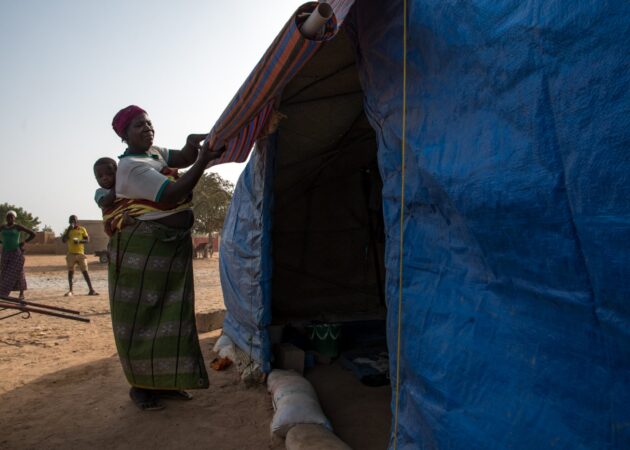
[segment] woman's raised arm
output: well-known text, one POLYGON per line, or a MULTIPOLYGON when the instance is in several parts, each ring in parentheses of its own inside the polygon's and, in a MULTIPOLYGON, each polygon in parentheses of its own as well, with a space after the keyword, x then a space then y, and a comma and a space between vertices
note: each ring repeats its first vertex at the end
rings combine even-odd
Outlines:
POLYGON ((169 158, 169 167, 178 168, 183 168, 188 167, 196 161, 201 147, 201 142, 209 135, 205 134, 190 134, 187 138, 186 143, 180 151, 171 151, 169 158))
MULTIPOLYGON (((160 202, 175 204, 186 198, 191 193, 204 172, 209 162, 221 156, 225 150, 225 146, 217 150, 209 150, 214 143, 214 139, 208 139, 198 153, 196 160, 190 169, 185 172, 177 181, 169 183, 165 188, 160 198, 160 202)), ((201 135, 190 135, 193 136, 203 136, 201 135)))

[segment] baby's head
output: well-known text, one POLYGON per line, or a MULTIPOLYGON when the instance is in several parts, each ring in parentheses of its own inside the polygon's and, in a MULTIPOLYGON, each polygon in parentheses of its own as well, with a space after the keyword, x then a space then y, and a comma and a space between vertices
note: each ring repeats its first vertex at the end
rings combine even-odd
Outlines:
POLYGON ((105 157, 98 159, 94 164, 93 168, 95 177, 99 185, 103 188, 108 189, 112 189, 115 183, 117 166, 116 161, 111 158, 105 157))

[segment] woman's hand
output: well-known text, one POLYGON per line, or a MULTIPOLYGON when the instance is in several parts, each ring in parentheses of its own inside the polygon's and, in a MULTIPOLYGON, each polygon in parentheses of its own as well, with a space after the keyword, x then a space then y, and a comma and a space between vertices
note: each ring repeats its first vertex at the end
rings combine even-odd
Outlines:
POLYGON ((186 146, 193 149, 199 150, 201 147, 201 141, 202 141, 207 138, 207 134, 190 134, 187 138, 186 142, 186 146))
POLYGON ((174 151, 170 153, 169 167, 176 168, 184 168, 190 166, 197 160, 201 146, 201 141, 206 138, 207 134, 191 134, 187 137, 185 146, 179 151, 174 151))
POLYGON ((199 158, 203 160, 206 164, 215 159, 221 156, 225 151, 225 146, 213 151, 213 148, 216 144, 216 135, 212 133, 209 135, 201 147, 199 154, 199 158))

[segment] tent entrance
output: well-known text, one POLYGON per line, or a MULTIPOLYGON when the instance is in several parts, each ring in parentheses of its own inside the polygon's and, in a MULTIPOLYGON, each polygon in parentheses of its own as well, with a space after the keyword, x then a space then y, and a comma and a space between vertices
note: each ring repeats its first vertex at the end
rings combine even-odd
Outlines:
POLYGON ((340 437, 354 448, 386 448, 389 435, 391 391, 389 385, 385 322, 386 318, 382 186, 378 168, 376 136, 366 117, 353 48, 342 30, 333 40, 326 43, 284 90, 278 110, 286 117, 280 123, 276 137, 273 186, 272 225, 272 289, 271 296, 272 324, 284 326, 282 340, 303 347, 307 353, 305 376, 314 386, 324 410, 340 437), (314 323, 334 324, 340 331, 337 358, 308 363, 312 333, 307 326, 314 323))
POLYGON ((334 39, 326 43, 284 90, 279 110, 285 117, 278 128, 275 158, 272 239, 273 273, 272 286, 272 313, 274 322, 313 321, 334 322, 385 317, 383 252, 384 238, 381 194, 382 186, 377 164, 377 148, 375 134, 366 117, 353 49, 343 31, 334 39))

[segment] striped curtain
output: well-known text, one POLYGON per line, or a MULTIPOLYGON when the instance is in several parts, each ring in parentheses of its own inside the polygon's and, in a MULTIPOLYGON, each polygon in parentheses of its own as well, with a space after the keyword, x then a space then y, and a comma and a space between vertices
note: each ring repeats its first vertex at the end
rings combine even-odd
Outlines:
POLYGON ((264 130, 270 117, 276 102, 287 84, 310 59, 324 42, 334 37, 355 0, 333 0, 328 2, 333 9, 334 15, 327 23, 322 37, 317 40, 310 40, 303 37, 298 29, 307 14, 314 10, 318 3, 310 2, 301 6, 287 23, 234 97, 213 128, 218 143, 226 143, 227 150, 213 165, 229 162, 242 162, 246 160, 255 142, 264 130))

